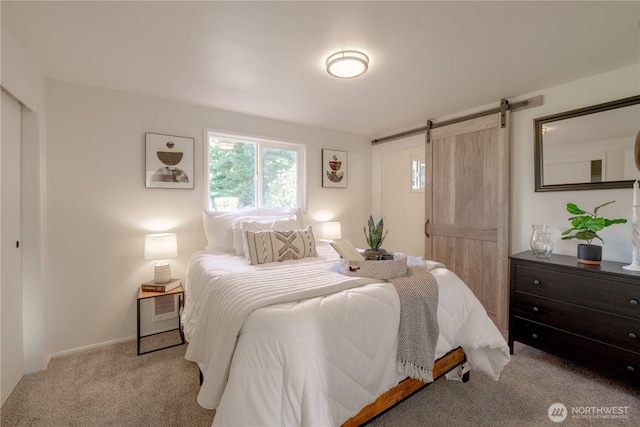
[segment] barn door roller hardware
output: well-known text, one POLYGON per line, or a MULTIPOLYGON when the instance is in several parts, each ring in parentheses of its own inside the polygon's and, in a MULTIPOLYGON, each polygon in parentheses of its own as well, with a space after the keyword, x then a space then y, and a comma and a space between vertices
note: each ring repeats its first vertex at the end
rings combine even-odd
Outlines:
POLYGON ((522 101, 511 103, 505 98, 502 99, 499 107, 494 108, 480 112, 441 122, 435 123, 430 119, 425 126, 396 134, 372 140, 372 145, 375 145, 411 136, 422 133, 426 133, 427 144, 431 141, 431 130, 437 128, 496 113, 501 113, 501 126, 503 129, 506 125, 506 111, 517 111, 523 109, 530 108, 542 105, 543 101, 542 94, 522 101))
POLYGON ((509 102, 507 99, 503 98, 501 101, 500 105, 501 123, 501 128, 505 128, 506 124, 506 114, 508 109, 509 111, 509 102))

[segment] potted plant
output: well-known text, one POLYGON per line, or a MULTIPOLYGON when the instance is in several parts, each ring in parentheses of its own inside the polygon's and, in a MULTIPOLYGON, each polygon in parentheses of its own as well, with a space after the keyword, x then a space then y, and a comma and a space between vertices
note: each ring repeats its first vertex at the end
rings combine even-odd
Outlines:
POLYGON ((366 260, 394 259, 392 254, 387 254, 385 250, 380 247, 387 235, 388 231, 383 234, 384 222, 383 218, 379 218, 375 223, 371 214, 368 221, 368 228, 364 226, 364 232, 369 249, 365 250, 364 256, 366 260))
POLYGON ((585 264, 599 265, 602 258, 602 246, 592 244, 594 239, 598 239, 604 244, 603 239, 596 233, 607 227, 616 224, 626 223, 627 219, 609 219, 598 216, 598 209, 615 202, 611 201, 595 207, 593 214, 583 210, 573 203, 567 203, 566 210, 575 216, 569 217, 572 227, 562 233, 562 240, 575 239, 584 240, 587 244, 578 244, 577 254, 578 262, 585 264))

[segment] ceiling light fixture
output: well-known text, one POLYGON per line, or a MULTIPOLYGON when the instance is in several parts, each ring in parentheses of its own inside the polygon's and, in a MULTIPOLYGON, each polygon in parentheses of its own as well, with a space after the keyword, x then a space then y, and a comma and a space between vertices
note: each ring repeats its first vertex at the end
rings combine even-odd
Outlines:
POLYGON ((210 143, 215 145, 218 148, 222 150, 231 150, 235 148, 235 143, 232 141, 226 140, 222 140, 215 138, 211 137, 210 139, 210 143))
POLYGON ((350 50, 345 50, 333 54, 328 57, 326 61, 326 69, 329 74, 335 77, 347 79, 356 77, 362 75, 368 70, 369 60, 368 56, 361 52, 350 50))
POLYGON ((227 141, 221 141, 216 145, 222 150, 231 150, 235 148, 235 144, 233 142, 227 141))

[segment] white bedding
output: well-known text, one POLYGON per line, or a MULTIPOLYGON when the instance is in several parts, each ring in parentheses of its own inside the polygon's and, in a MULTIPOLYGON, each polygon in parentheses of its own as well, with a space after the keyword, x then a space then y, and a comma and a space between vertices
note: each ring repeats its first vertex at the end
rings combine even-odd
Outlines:
MULTIPOLYGON (((230 365, 206 336, 216 331, 215 316, 210 315, 205 304, 219 277, 229 274, 265 270, 281 272, 285 278, 290 265, 309 265, 309 270, 316 268, 335 269, 337 258, 329 247, 318 246, 320 257, 252 266, 245 259, 227 254, 196 253, 189 263, 186 284, 186 303, 183 315, 185 333, 189 344, 186 357, 199 364, 205 379, 198 398, 200 405, 210 409, 217 408, 213 425, 340 425, 402 379, 396 371, 397 332, 399 321, 399 301, 394 287, 386 282, 368 284, 315 297, 303 297, 290 302, 277 303, 253 310, 242 324, 230 365)), ((472 292, 452 272, 433 263, 428 263, 439 287, 438 318, 440 333, 436 349, 437 358, 462 345, 468 360, 464 370, 477 369, 497 380, 502 369, 509 361, 508 346, 472 292)), ((298 279, 301 270, 294 267, 298 279)))

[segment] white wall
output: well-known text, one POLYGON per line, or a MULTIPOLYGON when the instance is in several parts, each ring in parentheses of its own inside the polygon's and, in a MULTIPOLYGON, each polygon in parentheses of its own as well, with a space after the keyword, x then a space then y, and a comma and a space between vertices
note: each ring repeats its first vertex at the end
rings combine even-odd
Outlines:
POLYGON ((412 161, 413 157, 425 159, 425 135, 416 135, 391 143, 380 144, 373 147, 372 156, 374 188, 380 188, 380 193, 375 195, 373 201, 374 220, 383 216, 385 220, 385 229, 389 232, 382 247, 388 250, 402 252, 410 255, 424 256, 424 224, 425 192, 411 192, 412 161))
POLYGON ((143 236, 151 231, 172 230, 178 234, 179 257, 171 261, 173 276, 184 278, 188 257, 205 246, 201 215, 204 202, 203 134, 205 128, 262 136, 277 140, 302 142, 307 146, 308 223, 327 220, 342 221, 344 236, 359 244, 365 242, 361 230, 368 216, 371 203, 370 167, 371 163, 370 141, 364 137, 130 94, 55 81, 47 80, 48 140, 47 163, 48 197, 51 349, 54 354, 60 354, 104 343, 133 338, 136 328, 136 294, 139 284, 152 278, 152 262, 143 260, 143 236), (195 172, 197 177, 194 190, 144 189, 144 132, 164 133, 195 138, 195 172), (348 189, 321 188, 321 148, 348 150, 348 189))
MULTIPOLYGON (((603 259, 625 262, 631 262, 631 215, 632 189, 544 192, 534 193, 534 142, 533 119, 539 117, 640 94, 640 66, 635 65, 514 98, 513 101, 521 100, 536 95, 543 95, 543 106, 512 113, 511 119, 511 218, 511 254, 529 249, 529 241, 532 224, 549 224, 553 233, 554 252, 575 256, 577 240, 562 241, 560 234, 570 226, 567 218, 571 215, 566 212, 566 203, 573 202, 587 211, 598 205, 613 200, 617 202, 602 209, 599 213, 609 218, 626 218, 628 223, 607 228, 600 233, 605 242, 603 249, 603 259)), ((640 171, 635 176, 640 179, 640 171)))

